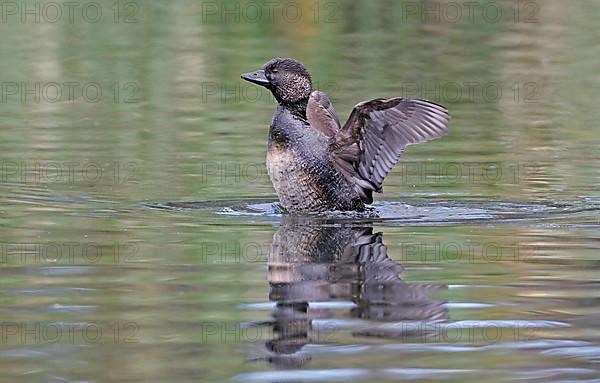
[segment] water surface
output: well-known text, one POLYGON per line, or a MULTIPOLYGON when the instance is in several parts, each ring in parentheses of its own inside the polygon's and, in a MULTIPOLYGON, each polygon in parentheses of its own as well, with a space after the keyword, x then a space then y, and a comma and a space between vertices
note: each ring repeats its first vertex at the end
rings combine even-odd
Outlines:
MULTIPOLYGON (((597 89, 600 33, 596 27, 600 6, 595 2, 489 2, 504 10, 501 20, 431 18, 413 14, 408 2, 357 3, 350 1, 319 3, 297 1, 303 16, 294 21, 281 15, 282 3, 271 20, 264 14, 254 22, 242 13, 252 2, 227 3, 238 15, 221 15, 220 3, 184 1, 120 3, 116 20, 112 2, 99 1, 104 16, 96 24, 82 19, 37 22, 10 15, 0 25, 0 77, 5 85, 0 109, 1 135, 0 225, 3 233, 0 266, 0 380, 8 382, 191 382, 470 381, 597 382, 600 375, 599 286, 600 211, 597 89), (290 217, 280 214, 264 165, 268 124, 275 104, 268 94, 240 81, 239 74, 256 68, 273 56, 293 56, 308 65, 316 85, 329 94, 343 120, 356 102, 380 96, 419 96, 447 105, 453 117, 448 137, 408 149, 384 183, 385 194, 378 196, 372 214, 290 217), (52 101, 52 94, 22 95, 21 88, 53 90, 48 84, 80 83, 73 100, 52 101), (89 82, 103 90, 100 100, 80 91, 89 82)), ((445 2, 410 2, 432 8, 445 2)))

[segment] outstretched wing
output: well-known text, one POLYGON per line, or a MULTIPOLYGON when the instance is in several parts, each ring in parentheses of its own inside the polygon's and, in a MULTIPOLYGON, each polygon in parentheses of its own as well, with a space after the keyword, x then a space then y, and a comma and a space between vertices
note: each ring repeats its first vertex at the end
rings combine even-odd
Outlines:
POLYGON ((341 126, 337 115, 329 99, 326 94, 320 91, 313 91, 309 98, 306 111, 307 117, 309 124, 329 137, 333 137, 340 130, 341 126))
POLYGON ((343 128, 336 133, 333 145, 333 158, 335 166, 353 184, 364 202, 373 203, 372 191, 382 192, 382 183, 387 174, 397 162, 405 147, 410 144, 415 144, 438 138, 448 133, 448 125, 451 117, 445 107, 428 101, 397 98, 390 99, 376 99, 360 103, 355 106, 343 128))

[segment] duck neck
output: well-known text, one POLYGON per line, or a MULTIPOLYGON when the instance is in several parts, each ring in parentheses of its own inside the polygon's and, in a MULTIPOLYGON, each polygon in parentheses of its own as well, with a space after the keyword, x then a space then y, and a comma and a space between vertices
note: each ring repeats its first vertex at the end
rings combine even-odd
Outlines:
POLYGON ((280 104, 286 109, 294 115, 303 119, 303 120, 307 120, 306 114, 306 110, 308 101, 308 98, 307 98, 292 102, 281 102, 280 104))

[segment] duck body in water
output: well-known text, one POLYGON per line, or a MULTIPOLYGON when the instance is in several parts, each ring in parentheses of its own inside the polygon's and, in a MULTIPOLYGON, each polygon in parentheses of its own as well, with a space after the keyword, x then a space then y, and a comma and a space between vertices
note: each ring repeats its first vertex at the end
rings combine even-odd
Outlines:
POLYGON ((265 87, 271 91, 278 103, 270 127, 267 154, 267 169, 282 206, 290 213, 310 213, 314 212, 364 210, 366 204, 373 203, 373 192, 383 192, 382 184, 385 177, 395 164, 406 146, 441 137, 447 133, 450 117, 446 108, 428 101, 397 98, 385 99, 381 98, 359 103, 353 109, 346 123, 342 126, 327 95, 319 91, 312 91, 312 81, 309 73, 301 63, 292 59, 275 58, 266 63, 262 69, 241 75, 243 79, 265 87))

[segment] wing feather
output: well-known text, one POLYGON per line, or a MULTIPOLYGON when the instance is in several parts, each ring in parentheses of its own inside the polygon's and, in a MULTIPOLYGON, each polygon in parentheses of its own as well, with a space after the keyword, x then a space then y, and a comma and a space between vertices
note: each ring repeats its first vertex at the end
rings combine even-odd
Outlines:
POLYGON ((341 126, 337 115, 332 104, 326 94, 320 91, 315 91, 311 93, 308 101, 306 111, 308 121, 310 125, 323 133, 328 137, 332 137, 340 130, 341 126))
POLYGON ((420 143, 438 138, 448 133, 448 127, 450 116, 446 108, 440 105, 428 101, 397 98, 390 99, 375 99, 359 103, 355 106, 343 128, 335 132, 332 144, 332 155, 335 167, 351 182, 355 185, 356 190, 365 202, 372 203, 372 191, 381 192, 383 180, 399 159, 401 154, 407 145, 420 143))

